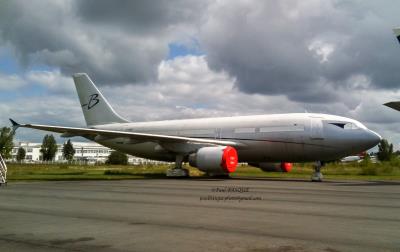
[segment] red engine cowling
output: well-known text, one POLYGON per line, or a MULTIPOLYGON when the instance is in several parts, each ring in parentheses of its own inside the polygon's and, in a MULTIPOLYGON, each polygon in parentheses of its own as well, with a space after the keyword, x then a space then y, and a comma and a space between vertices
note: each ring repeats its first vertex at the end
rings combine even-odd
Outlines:
POLYGON ((231 173, 235 171, 238 163, 238 158, 236 149, 232 147, 228 146, 218 146, 216 147, 206 147, 200 148, 196 153, 189 155, 189 164, 195 167, 204 172, 212 174, 226 174, 231 173))
POLYGON ((284 162, 281 163, 281 168, 282 172, 289 172, 291 171, 293 166, 292 163, 284 162))
POLYGON ((269 172, 290 172, 293 166, 292 163, 285 162, 277 163, 263 162, 265 163, 259 163, 253 164, 255 163, 249 163, 249 165, 257 167, 264 171, 269 172))

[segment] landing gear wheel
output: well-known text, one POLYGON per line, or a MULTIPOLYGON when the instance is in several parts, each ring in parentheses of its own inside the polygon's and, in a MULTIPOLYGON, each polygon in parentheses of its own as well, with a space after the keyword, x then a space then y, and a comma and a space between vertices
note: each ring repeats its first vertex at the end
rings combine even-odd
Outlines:
POLYGON ((314 172, 311 177, 311 181, 314 182, 322 182, 323 180, 323 176, 321 172, 321 167, 323 166, 322 162, 318 161, 315 164, 314 168, 314 172))
POLYGON ((180 178, 185 178, 189 177, 189 171, 188 169, 180 168, 171 168, 173 169, 169 169, 166 171, 166 175, 167 177, 180 178))
POLYGON ((189 177, 189 170, 187 169, 182 168, 183 156, 184 155, 178 155, 176 156, 175 167, 166 171, 166 176, 168 177, 181 178, 185 178, 189 177))
POLYGON ((311 181, 314 182, 322 182, 323 180, 323 176, 321 172, 314 172, 311 178, 311 181))

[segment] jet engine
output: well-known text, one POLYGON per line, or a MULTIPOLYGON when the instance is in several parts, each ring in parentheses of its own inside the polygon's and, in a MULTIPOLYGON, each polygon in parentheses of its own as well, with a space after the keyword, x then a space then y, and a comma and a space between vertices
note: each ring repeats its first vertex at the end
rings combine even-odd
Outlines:
POLYGON ((249 165, 254 166, 259 168, 263 171, 268 172, 290 172, 292 168, 292 163, 285 162, 277 163, 263 162, 265 163, 249 163, 249 165))
POLYGON ((195 153, 189 155, 189 164, 208 174, 219 175, 227 174, 231 173, 235 171, 238 163, 238 158, 236 149, 230 146, 218 146, 216 147, 205 147, 201 148, 195 153))

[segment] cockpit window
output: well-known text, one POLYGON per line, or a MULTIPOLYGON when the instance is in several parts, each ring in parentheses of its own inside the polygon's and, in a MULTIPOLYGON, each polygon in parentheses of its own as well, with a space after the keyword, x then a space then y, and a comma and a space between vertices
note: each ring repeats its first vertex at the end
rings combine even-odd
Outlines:
POLYGON ((347 130, 358 129, 359 128, 356 124, 352 123, 347 123, 344 125, 344 129, 347 130))
POLYGON ((346 130, 357 129, 361 128, 360 127, 354 123, 350 122, 339 122, 341 123, 337 122, 339 123, 329 123, 331 124, 346 130))
POLYGON ((341 128, 344 128, 345 123, 329 123, 336 126, 337 126, 341 128))

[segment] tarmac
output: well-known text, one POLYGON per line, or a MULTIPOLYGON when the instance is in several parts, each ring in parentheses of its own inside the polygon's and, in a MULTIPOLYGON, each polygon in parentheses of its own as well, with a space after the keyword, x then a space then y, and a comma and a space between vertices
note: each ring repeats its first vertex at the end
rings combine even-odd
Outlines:
POLYGON ((0 188, 0 251, 250 251, 254 252, 269 251, 328 251, 400 251, 400 182, 327 181, 320 183, 296 180, 252 179, 136 179, 138 180, 106 181, 18 182, 11 182, 0 188))

